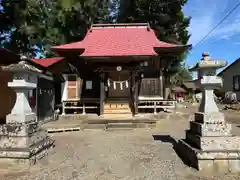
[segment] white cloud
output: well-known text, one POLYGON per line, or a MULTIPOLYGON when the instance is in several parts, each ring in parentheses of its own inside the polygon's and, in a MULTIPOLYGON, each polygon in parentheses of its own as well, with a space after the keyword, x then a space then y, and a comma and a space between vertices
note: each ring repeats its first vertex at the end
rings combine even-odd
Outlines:
POLYGON ((209 32, 211 30, 211 26, 213 23, 213 21, 211 17, 209 16, 205 16, 197 18, 192 18, 191 24, 189 28, 189 31, 191 34, 190 40, 189 40, 193 45, 200 41, 207 34, 204 32, 209 32))
POLYGON ((226 24, 223 26, 222 26, 212 33, 211 37, 214 37, 218 39, 232 39, 230 38, 234 36, 239 33, 240 33, 240 22, 236 22, 236 21, 232 23, 226 24))
MULTIPOLYGON (((205 37, 222 19, 236 4, 237 2, 230 1, 224 0, 200 0, 202 1, 189 0, 189 3, 184 7, 184 11, 186 15, 192 17, 189 29, 190 34, 191 32, 190 43, 195 45, 205 37)), ((221 40, 223 39, 228 40, 240 32, 240 6, 237 10, 216 29, 210 34, 207 40, 221 40)))

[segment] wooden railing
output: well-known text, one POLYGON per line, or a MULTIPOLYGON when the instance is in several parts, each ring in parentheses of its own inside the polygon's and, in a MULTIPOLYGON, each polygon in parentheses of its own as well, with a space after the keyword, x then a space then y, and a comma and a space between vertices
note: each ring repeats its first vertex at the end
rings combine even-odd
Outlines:
POLYGON ((174 109, 176 106, 176 101, 174 100, 164 100, 159 97, 145 97, 143 98, 139 98, 138 107, 138 109, 152 109, 154 110, 154 114, 155 114, 157 113, 157 109, 164 109, 162 110, 170 109, 174 109))
POLYGON ((62 102, 62 109, 64 115, 67 109, 80 109, 82 110, 82 114, 86 114, 86 109, 98 109, 99 107, 99 103, 97 99, 93 98, 87 98, 89 99, 84 99, 84 102, 82 98, 81 101, 78 99, 69 99, 62 102), (91 104, 90 103, 95 105, 88 105, 91 104))

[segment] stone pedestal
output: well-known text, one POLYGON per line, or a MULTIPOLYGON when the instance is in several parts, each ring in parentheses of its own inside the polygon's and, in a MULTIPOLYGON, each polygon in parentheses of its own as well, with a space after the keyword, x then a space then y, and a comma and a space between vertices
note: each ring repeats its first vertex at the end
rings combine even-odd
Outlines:
POLYGON ((16 102, 10 114, 6 118, 6 124, 0 126, 0 162, 13 163, 17 163, 31 165, 36 163, 36 161, 44 156, 48 153, 48 149, 53 146, 53 141, 47 136, 47 132, 41 128, 39 123, 36 118, 36 114, 33 113, 28 101, 28 94, 29 90, 36 88, 37 80, 37 74, 29 67, 21 62, 23 64, 12 65, 4 69, 14 72, 13 81, 8 83, 8 86, 14 89, 17 95, 16 102))
POLYGON ((195 113, 194 121, 190 122, 190 129, 186 131, 186 138, 179 141, 179 152, 180 154, 188 164, 200 170, 208 171, 227 172, 240 172, 240 137, 231 135, 231 125, 226 123, 224 118, 224 114, 220 112, 214 100, 213 95, 213 88, 221 84, 221 80, 215 74, 213 70, 215 70, 220 67, 221 63, 218 63, 218 61, 209 60, 208 56, 204 55, 203 62, 198 63, 197 68, 201 75, 199 78, 199 83, 203 93, 203 96, 201 104, 199 108, 199 112, 195 113))

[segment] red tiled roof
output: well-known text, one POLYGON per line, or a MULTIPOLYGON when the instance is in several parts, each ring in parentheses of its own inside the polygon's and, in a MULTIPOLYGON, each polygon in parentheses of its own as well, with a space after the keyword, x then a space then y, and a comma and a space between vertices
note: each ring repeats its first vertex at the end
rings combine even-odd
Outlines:
POLYGON ((48 67, 62 60, 64 58, 60 57, 53 57, 55 58, 50 58, 36 59, 32 59, 33 62, 40 65, 44 67, 48 67))
POLYGON ((168 43, 164 42, 158 40, 153 30, 145 23, 139 24, 99 24, 93 25, 91 29, 88 32, 84 39, 81 41, 54 47, 53 48, 57 52, 74 50, 75 51, 84 51, 80 56, 87 57, 103 57, 108 56, 106 57, 119 56, 151 56, 158 55, 153 48, 169 48, 184 47, 182 46, 168 43))

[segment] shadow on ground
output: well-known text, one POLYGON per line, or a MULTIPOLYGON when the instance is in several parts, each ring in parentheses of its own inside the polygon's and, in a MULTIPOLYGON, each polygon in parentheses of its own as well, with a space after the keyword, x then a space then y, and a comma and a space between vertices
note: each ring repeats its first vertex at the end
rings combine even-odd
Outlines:
POLYGON ((169 135, 152 135, 154 140, 163 142, 164 143, 168 143, 172 144, 172 147, 178 156, 183 162, 186 165, 192 167, 196 169, 197 168, 196 165, 193 164, 188 160, 183 155, 184 152, 181 152, 180 143, 175 139, 171 136, 169 135))

